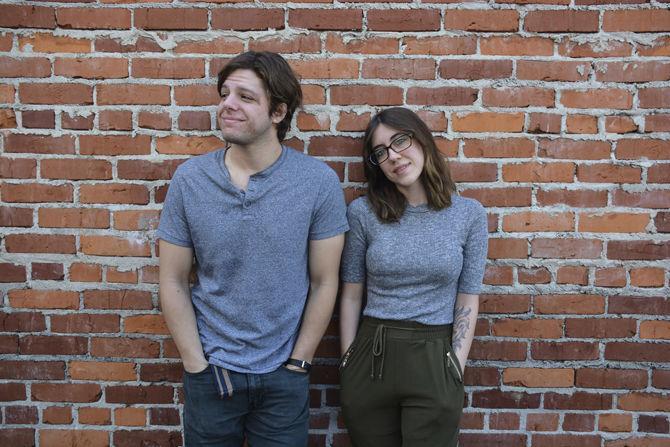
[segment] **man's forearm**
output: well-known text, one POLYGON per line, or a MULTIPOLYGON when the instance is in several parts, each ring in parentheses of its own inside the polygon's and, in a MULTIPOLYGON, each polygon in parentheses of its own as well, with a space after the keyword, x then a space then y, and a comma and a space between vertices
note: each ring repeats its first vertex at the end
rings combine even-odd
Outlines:
POLYGON ((194 309, 192 305, 188 283, 169 282, 160 284, 160 295, 162 311, 169 330, 180 354, 185 369, 190 372, 196 372, 202 370, 207 364, 198 332, 194 309))
POLYGON ((310 290, 305 310, 301 327, 291 357, 311 362, 315 352, 326 330, 331 318, 336 299, 338 286, 337 281, 310 286, 310 290))

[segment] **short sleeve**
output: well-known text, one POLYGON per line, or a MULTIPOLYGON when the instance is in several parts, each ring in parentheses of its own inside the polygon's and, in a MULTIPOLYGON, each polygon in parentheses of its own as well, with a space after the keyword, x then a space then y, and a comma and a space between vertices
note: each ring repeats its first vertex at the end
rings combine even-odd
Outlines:
POLYGON ((486 212, 483 206, 477 202, 471 220, 463 251, 463 264, 458 283, 458 293, 476 294, 480 294, 485 268, 488 244, 488 229, 486 212))
POLYGON ((348 226, 346 216, 346 206, 342 189, 336 173, 329 168, 328 169, 321 183, 319 194, 316 200, 316 205, 310 227, 309 236, 309 240, 319 240, 329 238, 344 233, 348 230, 348 226))
POLYGON ((181 187, 181 178, 179 168, 171 180, 161 214, 157 235, 161 239, 173 244, 186 247, 191 247, 193 246, 188 223, 185 212, 181 187))
POLYGON ((350 228, 346 235, 345 245, 342 256, 341 279, 343 282, 356 283, 361 283, 365 282, 366 276, 366 263, 367 241, 364 220, 364 209, 359 201, 355 201, 350 204, 347 213, 350 228))

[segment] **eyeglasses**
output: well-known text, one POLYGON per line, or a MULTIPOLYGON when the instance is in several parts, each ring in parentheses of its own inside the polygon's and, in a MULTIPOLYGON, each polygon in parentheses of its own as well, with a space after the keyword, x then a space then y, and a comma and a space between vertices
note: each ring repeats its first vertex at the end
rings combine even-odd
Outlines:
POLYGON ((371 164, 376 166, 381 164, 389 158, 389 150, 393 150, 395 153, 399 153, 409 148, 412 144, 412 140, 413 136, 411 132, 406 132, 399 135, 393 140, 389 146, 380 145, 372 149, 372 153, 368 156, 368 160, 371 164))

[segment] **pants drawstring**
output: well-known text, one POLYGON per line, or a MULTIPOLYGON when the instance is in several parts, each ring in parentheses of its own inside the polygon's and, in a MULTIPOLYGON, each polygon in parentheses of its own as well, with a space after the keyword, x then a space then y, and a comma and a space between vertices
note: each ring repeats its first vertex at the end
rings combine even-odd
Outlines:
POLYGON ((382 380, 384 361, 384 356, 386 337, 386 328, 383 324, 379 324, 376 329, 373 341, 372 352, 372 364, 370 378, 375 381, 375 368, 376 360, 379 356, 380 362, 379 371, 377 375, 377 380, 382 380))

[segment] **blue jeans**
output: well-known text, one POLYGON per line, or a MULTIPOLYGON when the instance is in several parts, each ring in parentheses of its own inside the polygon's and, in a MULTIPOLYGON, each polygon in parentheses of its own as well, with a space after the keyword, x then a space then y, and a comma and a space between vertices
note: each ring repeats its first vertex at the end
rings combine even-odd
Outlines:
POLYGON ((222 447, 241 447, 246 437, 249 447, 306 447, 308 440, 309 416, 309 377, 307 373, 289 370, 282 366, 276 370, 265 374, 247 374, 228 371, 226 379, 232 391, 229 396, 221 397, 214 370, 210 367, 199 373, 184 373, 184 390, 185 396, 184 421, 185 447, 213 446, 222 447))

